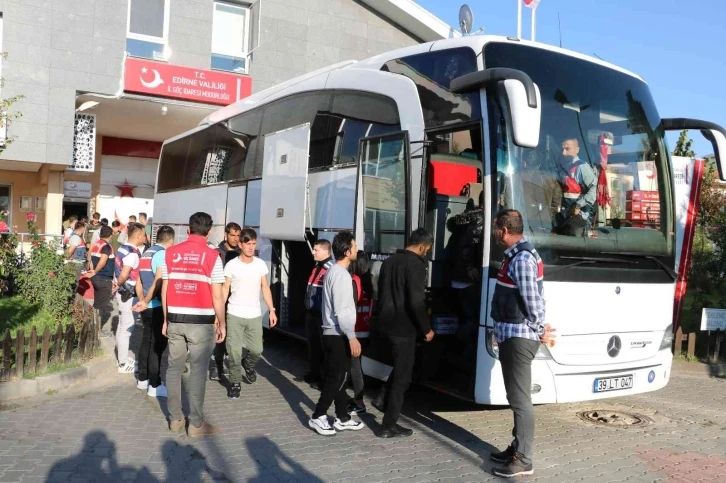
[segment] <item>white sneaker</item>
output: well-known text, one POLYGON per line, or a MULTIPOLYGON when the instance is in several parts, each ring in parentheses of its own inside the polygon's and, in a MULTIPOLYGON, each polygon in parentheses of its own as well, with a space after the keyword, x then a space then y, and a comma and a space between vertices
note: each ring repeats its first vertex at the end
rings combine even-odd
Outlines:
POLYGON ((138 381, 136 387, 140 390, 145 391, 150 387, 149 385, 149 381, 147 380, 143 380, 145 381, 138 381))
POLYGON ((147 396, 151 397, 164 398, 168 398, 167 389, 163 383, 157 387, 152 387, 154 386, 149 385, 147 392, 147 396))
POLYGON ((363 422, 354 420, 352 417, 348 421, 344 422, 337 418, 335 418, 334 424, 334 428, 339 431, 350 430, 357 431, 362 429, 365 427, 363 422))
POLYGON ((134 364, 133 361, 127 361, 125 364, 119 365, 118 369, 118 373, 123 374, 134 374, 136 369, 134 364))
POLYGON ((331 436, 336 434, 336 430, 331 427, 326 414, 316 419, 311 418, 309 422, 309 427, 315 431, 319 434, 325 436, 331 436))

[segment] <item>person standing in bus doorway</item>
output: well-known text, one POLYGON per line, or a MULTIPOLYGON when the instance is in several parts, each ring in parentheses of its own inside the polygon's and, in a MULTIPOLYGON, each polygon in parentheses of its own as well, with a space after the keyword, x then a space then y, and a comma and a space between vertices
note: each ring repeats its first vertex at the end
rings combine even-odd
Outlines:
MULTIPOLYGON (((239 244, 242 229, 238 223, 230 222, 225 227, 225 240, 219 243, 216 249, 219 253, 225 268, 227 263, 240 255, 241 251, 239 244)), ((227 378, 229 374, 225 372, 224 361, 227 356, 226 345, 226 341, 216 344, 212 357, 211 364, 209 371, 209 380, 219 380, 222 373, 227 378)))
POLYGON ((357 258, 357 248, 353 235, 348 231, 341 231, 335 237, 332 244, 332 249, 336 262, 327 272, 324 278, 322 300, 322 344, 324 352, 324 367, 321 393, 314 412, 308 424, 311 429, 324 436, 333 436, 338 431, 363 429, 363 423, 352 418, 348 412, 349 397, 346 391, 346 385, 350 370, 352 357, 361 357, 361 346, 355 335, 356 311, 352 278, 348 271, 349 265, 357 258), (334 401, 336 417, 331 427, 327 412, 334 401))
POLYGON ((188 393, 189 419, 188 435, 192 437, 216 434, 219 429, 204 420, 203 409, 206 387, 208 363, 216 342, 222 342, 226 335, 223 290, 224 277, 222 262, 216 250, 206 245, 213 223, 212 216, 203 212, 197 212, 190 217, 187 241, 167 248, 162 266, 162 286, 161 297, 165 318, 161 333, 168 338, 168 349, 169 359, 166 378, 168 397, 168 408, 170 415, 169 427, 171 431, 181 433, 186 428, 182 404, 181 381, 188 357, 190 364, 188 381, 185 385, 188 393))
POLYGON ((135 285, 138 278, 140 257, 139 247, 143 246, 144 234, 142 225, 135 223, 130 223, 127 227, 128 239, 119 249, 115 255, 115 284, 117 288, 117 292, 115 296, 119 312, 119 321, 116 334, 117 355, 119 364, 118 373, 134 374, 137 368, 136 360, 129 356, 129 346, 131 335, 134 329, 135 321, 134 314, 132 310, 134 297, 136 292, 135 285))
POLYGON ((413 431, 398 424, 404 400, 404 395, 411 381, 414 363, 417 337, 429 342, 435 337, 428 318, 425 295, 427 272, 426 256, 433 244, 433 236, 421 227, 411 232, 406 249, 398 251, 382 263, 378 283, 378 294, 371 322, 372 342, 376 349, 376 353, 387 353, 393 368, 384 388, 385 394, 383 409, 385 413, 382 426, 376 435, 381 438, 404 437, 411 436, 413 431))
POLYGON ((139 351, 138 378, 137 388, 147 392, 148 397, 167 397, 167 390, 162 380, 160 371, 162 355, 167 348, 167 340, 162 334, 164 315, 160 297, 162 281, 162 270, 161 266, 165 257, 165 251, 174 244, 175 232, 170 226, 165 225, 160 227, 157 233, 156 243, 143 252, 139 266, 139 278, 136 285, 136 293, 139 301, 133 307, 134 312, 141 313, 142 327, 142 333, 139 351))
POLYGON ((531 364, 541 344, 548 344, 554 341, 554 330, 545 321, 545 303, 543 293, 544 265, 534 246, 523 237, 523 222, 521 214, 516 210, 507 209, 499 212, 493 221, 493 232, 498 245, 504 248, 504 259, 499 270, 491 307, 491 316, 495 323, 494 330, 499 349, 499 355, 507 398, 514 415, 513 442, 505 451, 490 454, 491 460, 504 466, 492 470, 496 476, 513 477, 533 474, 532 458, 534 447, 534 411, 531 398, 531 364))
POLYGON ((323 351, 322 344, 322 302, 323 284, 325 276, 334 263, 330 253, 331 245, 328 240, 320 239, 315 242, 313 248, 313 257, 316 264, 310 275, 307 286, 306 299, 306 314, 305 325, 308 348, 309 372, 304 377, 305 382, 312 385, 318 385, 322 380, 323 351))
POLYGON ((255 230, 247 228, 241 231, 241 253, 224 267, 223 299, 228 302, 226 318, 227 324, 227 337, 226 346, 230 362, 230 385, 228 391, 228 398, 236 399, 241 396, 242 368, 248 383, 253 384, 258 377, 254 368, 261 356, 263 347, 262 311, 260 304, 260 292, 263 297, 269 311, 269 328, 273 327, 278 323, 271 292, 267 278, 269 271, 265 262, 261 259, 254 256, 257 245, 257 235, 255 230), (242 358, 243 347, 247 354, 242 358))

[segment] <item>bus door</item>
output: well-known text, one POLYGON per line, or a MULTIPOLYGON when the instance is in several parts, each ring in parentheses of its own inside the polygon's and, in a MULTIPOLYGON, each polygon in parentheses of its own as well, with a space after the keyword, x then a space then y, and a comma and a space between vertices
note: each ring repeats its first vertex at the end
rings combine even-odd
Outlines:
POLYGON ((482 234, 485 217, 482 206, 483 192, 483 147, 481 123, 472 122, 442 129, 427 131, 427 161, 421 190, 425 192, 424 221, 423 226, 434 235, 434 244, 429 256, 428 299, 430 318, 435 337, 431 343, 423 345, 417 373, 424 382, 468 398, 473 398, 482 287, 482 234))

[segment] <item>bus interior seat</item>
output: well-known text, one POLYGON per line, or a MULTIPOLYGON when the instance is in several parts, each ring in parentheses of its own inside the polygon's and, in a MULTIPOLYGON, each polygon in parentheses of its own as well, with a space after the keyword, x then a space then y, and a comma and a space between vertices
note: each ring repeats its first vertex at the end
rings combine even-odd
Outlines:
POLYGON ((448 154, 436 153, 431 156, 431 160, 429 164, 429 190, 435 190, 439 195, 456 196, 460 196, 467 184, 481 182, 482 165, 481 161, 463 156, 448 154))

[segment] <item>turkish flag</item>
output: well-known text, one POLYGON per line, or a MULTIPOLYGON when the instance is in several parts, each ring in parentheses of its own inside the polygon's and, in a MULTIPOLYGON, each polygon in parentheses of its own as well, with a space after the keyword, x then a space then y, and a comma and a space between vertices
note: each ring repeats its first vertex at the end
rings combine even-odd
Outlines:
POLYGON ((538 5, 540 0, 523 0, 523 1, 525 5, 526 6, 531 9, 536 9, 538 5))

